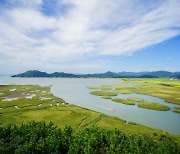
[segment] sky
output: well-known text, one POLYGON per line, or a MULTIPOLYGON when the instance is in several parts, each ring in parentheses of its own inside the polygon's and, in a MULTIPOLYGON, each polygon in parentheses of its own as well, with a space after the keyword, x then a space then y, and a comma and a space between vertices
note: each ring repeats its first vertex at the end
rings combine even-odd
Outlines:
POLYGON ((24 72, 28 70, 38 70, 45 71, 49 73, 55 72, 88 73, 93 73, 110 71, 114 72, 127 71, 139 72, 140 71, 155 71, 160 70, 173 71, 180 71, 180 0, 90 0, 0 0, 0 74, 14 74, 24 72))

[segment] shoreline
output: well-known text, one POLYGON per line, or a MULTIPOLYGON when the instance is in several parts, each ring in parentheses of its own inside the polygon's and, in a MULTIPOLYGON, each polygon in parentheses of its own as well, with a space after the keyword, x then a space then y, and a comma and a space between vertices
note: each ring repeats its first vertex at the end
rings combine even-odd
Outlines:
MULTIPOLYGON (((129 121, 123 120, 119 118, 103 114, 86 108, 75 105, 70 104, 67 106, 60 104, 60 106, 56 106, 52 103, 48 103, 52 105, 50 107, 50 105, 45 108, 39 108, 44 106, 42 102, 40 107, 38 102, 38 108, 33 110, 30 107, 28 110, 27 106, 19 106, 17 105, 19 109, 18 109, 19 115, 26 116, 27 116, 27 117, 23 119, 24 122, 28 121, 31 119, 34 120, 34 116, 32 115, 36 114, 36 112, 43 117, 44 116, 46 117, 47 115, 43 115, 43 113, 47 113, 50 116, 53 112, 57 113, 55 114, 56 116, 60 113, 64 113, 60 111, 72 112, 71 113, 70 115, 75 112, 77 112, 77 115, 75 114, 77 116, 83 116, 81 115, 86 114, 89 116, 84 116, 82 117, 83 121, 80 119, 79 121, 81 125, 82 127, 81 129, 85 128, 91 125, 92 124, 94 124, 101 127, 109 129, 113 129, 116 128, 121 129, 126 132, 138 133, 143 134, 148 134, 153 137, 153 133, 155 132, 158 134, 165 134, 169 136, 174 136, 175 138, 180 136, 180 134, 173 134, 169 133, 166 131, 155 128, 150 127, 145 125, 136 123, 129 121), (84 117, 89 118, 90 114, 92 116, 88 123, 84 117), (22 110, 25 109, 22 113, 20 111, 22 110), (28 120, 28 114, 29 116, 30 119, 29 119, 28 120), (82 124, 84 124, 84 126, 82 126, 82 124)), ((57 97, 51 94, 51 97, 55 100, 62 100, 61 98, 57 98, 57 97)), ((18 108, 14 108, 13 107, 13 112, 11 111, 12 115, 14 113, 15 115, 16 111, 14 110, 18 108)), ((11 86, 17 86, 16 88, 19 86, 23 86, 23 85, 8 85, 11 86)), ((5 110, 4 108, 0 110, 1 113, 5 110)), ((74 123, 73 122, 73 121, 68 122, 68 124, 74 123)), ((49 90, 45 92, 51 91, 50 90, 50 86, 48 88, 49 90)), ((13 125, 15 121, 11 121, 13 125)), ((35 84, 30 87, 35 87, 35 84)), ((58 125, 55 121, 51 121, 53 122, 58 125)), ((12 111, 12 106, 8 109, 11 109, 12 111)), ((49 100, 43 100, 47 102, 49 100)), ((67 103, 64 100, 63 103, 67 103)), ((38 86, 39 87, 43 88, 44 87, 38 86)), ((25 85, 24 86, 28 86, 29 85, 25 85)), ((34 98, 30 99, 33 100, 34 98)), ((59 125, 61 128, 62 126, 59 125)), ((7 111, 6 114, 8 113, 7 111)))

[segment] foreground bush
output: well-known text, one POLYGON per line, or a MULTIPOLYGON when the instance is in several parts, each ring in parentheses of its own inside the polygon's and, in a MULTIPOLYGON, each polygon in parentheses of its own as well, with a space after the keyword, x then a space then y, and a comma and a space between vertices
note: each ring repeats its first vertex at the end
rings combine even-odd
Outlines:
POLYGON ((111 131, 96 127, 92 127, 75 133, 71 127, 65 127, 63 130, 55 127, 52 123, 47 124, 43 122, 33 122, 28 124, 23 124, 19 127, 15 126, 15 125, 4 128, 0 127, 0 153, 6 154, 21 153, 36 153, 40 154, 42 153, 46 154, 51 153, 60 153, 64 154, 69 153, 86 153, 90 154, 97 153, 118 153, 160 153, 180 153, 180 150, 177 144, 171 140, 163 136, 159 141, 154 141, 148 137, 140 136, 129 134, 124 133, 119 130, 115 130, 111 131))

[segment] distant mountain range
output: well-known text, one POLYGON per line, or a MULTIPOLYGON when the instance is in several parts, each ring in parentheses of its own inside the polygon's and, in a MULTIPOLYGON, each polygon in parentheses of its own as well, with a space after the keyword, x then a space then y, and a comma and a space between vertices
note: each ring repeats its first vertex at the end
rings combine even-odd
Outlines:
POLYGON ((180 72, 173 72, 163 71, 145 72, 121 72, 117 73, 108 71, 108 72, 103 73, 85 74, 76 74, 60 72, 56 72, 48 74, 49 73, 39 71, 37 70, 29 70, 29 71, 15 75, 11 76, 14 77, 60 77, 67 78, 65 77, 72 78, 91 78, 89 77, 96 78, 121 78, 125 77, 132 78, 157 78, 161 77, 174 78, 180 79, 180 72))

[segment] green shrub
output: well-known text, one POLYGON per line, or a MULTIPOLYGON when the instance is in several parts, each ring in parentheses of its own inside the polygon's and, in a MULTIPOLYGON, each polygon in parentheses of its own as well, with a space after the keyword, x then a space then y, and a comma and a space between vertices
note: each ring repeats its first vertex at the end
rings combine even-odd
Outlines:
POLYGON ((0 153, 7 154, 12 153, 39 153, 37 154, 46 153, 60 153, 64 154, 69 153, 83 153, 87 154, 104 153, 165 153, 169 153, 174 154, 180 152, 180 148, 177 143, 169 139, 162 135, 159 141, 154 141, 153 139, 143 136, 133 135, 129 133, 124 133, 117 129, 113 130, 108 130, 96 127, 87 128, 78 132, 74 132, 70 126, 66 126, 63 130, 56 127, 51 123, 47 124, 43 122, 33 122, 25 125, 23 124, 19 127, 12 125, 4 128, 0 127, 0 153))

